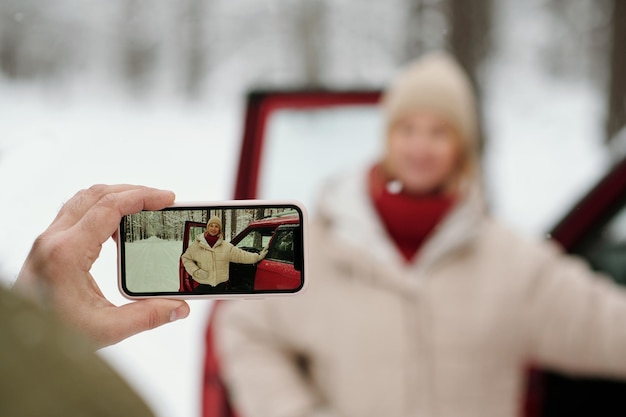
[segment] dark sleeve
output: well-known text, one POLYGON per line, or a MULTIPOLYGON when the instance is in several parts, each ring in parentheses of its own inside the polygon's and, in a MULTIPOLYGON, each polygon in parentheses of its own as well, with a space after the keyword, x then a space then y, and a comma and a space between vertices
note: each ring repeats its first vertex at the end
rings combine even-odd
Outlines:
POLYGON ((0 286, 0 376, 3 388, 0 393, 0 415, 16 417, 37 416, 58 417, 77 416, 153 416, 152 412, 144 402, 117 373, 98 356, 88 341, 78 334, 62 325, 50 311, 45 311, 21 298, 15 293, 0 286))

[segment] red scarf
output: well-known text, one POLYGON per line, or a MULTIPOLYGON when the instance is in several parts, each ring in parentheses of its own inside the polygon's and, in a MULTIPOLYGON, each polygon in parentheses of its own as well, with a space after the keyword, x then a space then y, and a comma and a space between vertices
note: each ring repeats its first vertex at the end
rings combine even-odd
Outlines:
POLYGON ((406 261, 411 262, 415 257, 423 244, 454 204, 456 199, 452 196, 439 194, 417 196, 409 195, 403 192, 395 193, 390 192, 387 187, 388 180, 380 166, 376 165, 370 170, 369 181, 370 196, 376 210, 382 221, 387 232, 406 261))
POLYGON ((205 238, 210 247, 213 247, 215 244, 219 239, 219 235, 213 236, 209 235, 209 233, 205 231, 204 236, 205 238))

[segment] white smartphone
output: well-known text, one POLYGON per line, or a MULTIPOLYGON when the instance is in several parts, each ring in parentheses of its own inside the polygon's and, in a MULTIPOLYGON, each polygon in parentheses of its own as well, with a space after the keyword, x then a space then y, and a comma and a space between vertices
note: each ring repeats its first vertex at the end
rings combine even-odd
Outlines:
POLYGON ((178 203, 159 211, 144 211, 123 217, 118 230, 118 281, 120 292, 130 300, 156 297, 193 299, 198 298, 226 299, 231 298, 258 298, 270 295, 286 295, 299 293, 306 287, 307 244, 307 215, 304 206, 296 201, 237 200, 233 201, 178 203))

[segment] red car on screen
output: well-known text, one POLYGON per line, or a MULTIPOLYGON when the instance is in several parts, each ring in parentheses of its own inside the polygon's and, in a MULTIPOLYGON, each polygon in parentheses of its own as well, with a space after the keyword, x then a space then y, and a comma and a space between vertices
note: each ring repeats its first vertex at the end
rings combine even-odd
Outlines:
MULTIPOLYGON (((302 237, 298 213, 285 213, 276 216, 258 220, 252 222, 232 239, 231 243, 239 248, 250 252, 259 253, 264 247, 268 246, 268 252, 265 258, 256 264, 230 264, 228 287, 228 293, 245 293, 269 291, 292 290, 298 289, 302 284, 302 270, 303 258, 301 241, 302 237)), ((206 227, 205 223, 186 221, 181 255, 194 240, 197 235, 204 232, 206 227)), ((190 276, 185 269, 181 258, 179 266, 180 292, 191 292, 198 285, 190 276)))
POLYGON ((301 272, 303 259, 302 251, 302 245, 296 243, 301 241, 301 232, 299 216, 295 214, 286 214, 259 220, 252 222, 231 241, 236 247, 257 253, 268 244, 268 252, 265 258, 255 265, 231 264, 230 270, 229 291, 242 292, 276 290, 293 290, 299 288, 302 282, 301 272))

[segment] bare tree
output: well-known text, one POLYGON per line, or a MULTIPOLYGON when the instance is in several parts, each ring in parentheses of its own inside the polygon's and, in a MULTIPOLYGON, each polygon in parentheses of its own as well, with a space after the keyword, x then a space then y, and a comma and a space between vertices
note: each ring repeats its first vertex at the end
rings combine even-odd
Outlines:
POLYGON ((149 82, 148 77, 153 70, 156 59, 156 45, 154 41, 150 39, 148 32, 148 26, 150 22, 144 21, 145 5, 141 0, 126 0, 121 5, 121 32, 121 46, 122 70, 123 78, 136 93, 141 93, 146 91, 149 86, 149 82))
POLYGON ((73 69, 75 49, 81 45, 81 34, 74 16, 67 15, 56 9, 44 7, 43 3, 39 0, 8 1, 0 0, 0 72, 11 78, 48 80, 57 79, 66 72, 73 69))
POLYGON ((431 50, 439 50, 448 48, 448 40, 449 28, 452 23, 449 14, 449 0, 407 0, 407 19, 405 39, 405 50, 406 60, 411 60, 431 50))
POLYGON ((234 235, 238 232, 237 221, 237 217, 238 217, 234 211, 231 211, 230 220, 230 233, 229 240, 231 240, 236 236, 234 235))
POLYGON ((432 49, 449 49, 456 57, 471 77, 472 81, 476 84, 478 70, 491 46, 491 20, 492 7, 491 0, 407 0, 407 20, 405 55, 410 60, 432 49))
POLYGON ((323 69, 322 46, 323 25, 325 14, 325 4, 320 0, 308 0, 299 3, 300 7, 294 19, 295 31, 295 39, 297 42, 296 52, 300 55, 300 59, 302 64, 302 76, 306 85, 310 87, 320 86, 323 69))
POLYGON ((23 23, 24 15, 10 2, 2 1, 0 4, 0 71, 7 76, 11 78, 17 78, 19 74, 19 47, 23 42, 26 35, 27 29, 23 23))
POLYGON ((425 16, 428 9, 427 0, 409 0, 407 6, 407 18, 405 46, 405 54, 408 60, 415 58, 424 53, 428 48, 426 40, 424 27, 426 26, 426 21, 425 16))
POLYGON ((614 6, 612 26, 612 40, 610 70, 609 95, 608 104, 608 116, 606 128, 607 137, 609 140, 622 128, 626 125, 626 1, 620 0, 614 0, 614 6))
MULTIPOLYGON (((492 5, 491 0, 448 0, 448 10, 450 31, 449 44, 453 53, 467 72, 474 87, 480 103, 482 95, 479 80, 479 74, 481 66, 491 46, 492 5)), ((485 144, 482 109, 479 105, 479 145, 482 152, 485 144)))
POLYGON ((265 210, 262 208, 258 208, 255 210, 254 219, 254 220, 258 220, 263 218, 264 216, 265 210))
POLYGON ((448 0, 449 6, 450 37, 449 40, 451 49, 461 64, 465 68, 473 82, 476 84, 479 67, 486 56, 490 46, 491 11, 492 9, 491 0, 448 0))
POLYGON ((182 25, 181 28, 181 45, 180 50, 182 55, 183 73, 183 89, 188 98, 197 98, 202 94, 201 87, 204 80, 206 69, 205 19, 206 19, 206 0, 184 0, 179 3, 182 10, 180 21, 182 25))

